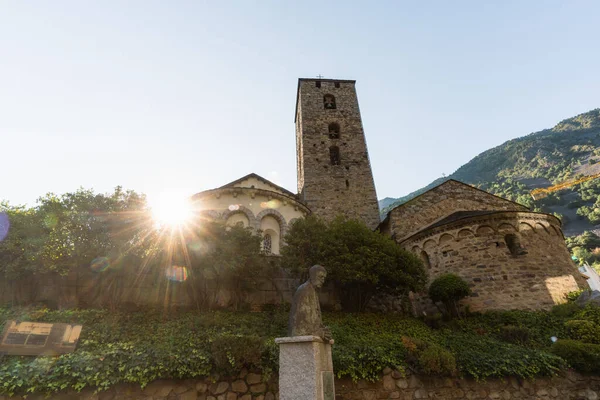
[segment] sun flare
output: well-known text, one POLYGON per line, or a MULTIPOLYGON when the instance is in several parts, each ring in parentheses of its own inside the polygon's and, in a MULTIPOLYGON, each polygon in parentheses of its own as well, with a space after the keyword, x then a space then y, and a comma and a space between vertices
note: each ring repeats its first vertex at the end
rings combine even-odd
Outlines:
POLYGON ((193 215, 190 201, 186 196, 175 193, 170 193, 164 192, 149 202, 153 218, 158 226, 163 227, 180 227, 191 221, 192 215, 193 215))

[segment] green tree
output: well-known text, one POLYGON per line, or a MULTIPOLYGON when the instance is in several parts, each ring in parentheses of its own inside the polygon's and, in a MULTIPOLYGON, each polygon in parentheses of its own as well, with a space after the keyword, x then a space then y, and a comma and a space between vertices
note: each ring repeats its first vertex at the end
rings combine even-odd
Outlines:
POLYGON ((350 311, 363 311, 374 294, 406 296, 410 291, 417 291, 423 288, 427 280, 427 276, 420 259, 415 255, 400 248, 392 239, 370 229, 361 222, 338 217, 329 224, 313 216, 294 222, 285 238, 287 246, 282 249, 282 266, 300 274, 305 274, 310 266, 320 264, 327 268, 329 281, 333 282, 339 291, 343 309, 350 311))
POLYGON ((190 274, 188 288, 188 294, 199 309, 210 308, 215 304, 218 293, 221 288, 226 288, 234 295, 233 304, 236 309, 244 302, 244 296, 256 289, 260 282, 273 276, 274 270, 277 266, 277 258, 263 255, 261 251, 261 237, 258 232, 253 231, 240 225, 230 226, 215 222, 205 222, 197 229, 188 232, 185 236, 185 244, 178 243, 172 244, 175 248, 173 252, 173 264, 190 266, 190 274))
POLYGON ((442 302, 446 309, 447 314, 451 316, 458 317, 460 316, 458 302, 471 294, 471 290, 467 282, 457 275, 450 273, 439 276, 431 284, 428 293, 432 301, 437 302, 442 302))

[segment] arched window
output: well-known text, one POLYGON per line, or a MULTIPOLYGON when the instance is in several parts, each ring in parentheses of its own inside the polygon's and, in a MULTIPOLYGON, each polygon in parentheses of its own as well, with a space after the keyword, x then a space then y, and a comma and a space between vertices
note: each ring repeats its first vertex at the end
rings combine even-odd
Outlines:
POLYGON ((330 123, 328 127, 329 137, 332 139, 339 139, 340 135, 340 128, 339 124, 335 123, 330 123))
POLYGON ((429 268, 430 270, 431 266, 430 260, 428 255, 425 251, 421 251, 420 256, 421 259, 424 265, 428 270, 429 268))
POLYGON ((272 239, 270 234, 265 234, 263 238, 263 251, 267 254, 272 254, 272 239))
POLYGON ((336 109, 336 105, 335 98, 333 95, 327 94, 325 95, 324 96, 324 108, 327 109, 336 109))
POLYGON ((518 236, 514 234, 506 234, 505 237, 505 242, 510 252, 513 256, 517 256, 527 254, 527 251, 523 248, 521 246, 520 241, 518 236))
POLYGON ((341 161, 340 156, 340 152, 338 147, 336 146, 331 146, 329 149, 330 153, 330 157, 331 165, 340 165, 341 161))

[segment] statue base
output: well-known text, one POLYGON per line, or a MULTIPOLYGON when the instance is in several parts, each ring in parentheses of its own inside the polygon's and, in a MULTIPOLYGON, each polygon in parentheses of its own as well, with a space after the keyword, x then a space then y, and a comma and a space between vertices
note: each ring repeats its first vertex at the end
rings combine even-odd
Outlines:
POLYGON ((325 342, 322 338, 315 336, 294 336, 274 339, 279 346, 279 400, 335 400, 334 379, 331 350, 332 340, 325 342))

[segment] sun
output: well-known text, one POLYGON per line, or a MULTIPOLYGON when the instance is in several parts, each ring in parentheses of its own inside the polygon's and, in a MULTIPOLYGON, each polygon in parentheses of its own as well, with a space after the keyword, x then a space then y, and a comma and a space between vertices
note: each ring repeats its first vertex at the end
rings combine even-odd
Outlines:
POLYGON ((177 193, 164 192, 149 200, 149 203, 154 221, 160 227, 180 227, 191 221, 193 214, 191 204, 188 197, 177 193))

